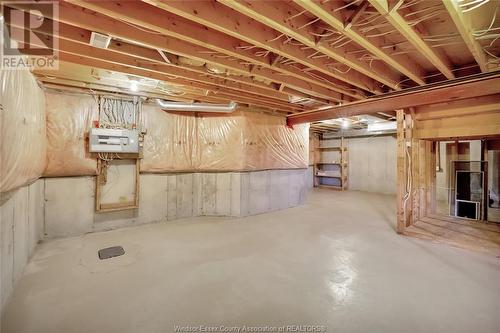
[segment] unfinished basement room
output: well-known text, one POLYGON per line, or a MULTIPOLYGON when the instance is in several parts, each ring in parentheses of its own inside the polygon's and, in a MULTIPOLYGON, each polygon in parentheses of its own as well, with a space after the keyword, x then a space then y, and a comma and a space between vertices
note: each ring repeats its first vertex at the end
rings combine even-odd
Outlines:
POLYGON ((0 25, 0 333, 239 333, 243 332, 428 333, 500 333, 500 0, 117 0, 1 1, 0 25))

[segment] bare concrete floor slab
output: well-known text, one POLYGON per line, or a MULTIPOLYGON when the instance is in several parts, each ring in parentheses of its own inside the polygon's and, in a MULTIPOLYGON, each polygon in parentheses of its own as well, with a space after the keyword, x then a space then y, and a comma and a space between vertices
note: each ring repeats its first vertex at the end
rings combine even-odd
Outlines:
POLYGON ((394 231, 395 197, 356 192, 335 192, 327 190, 309 192, 306 206, 245 218, 198 218, 166 223, 154 224, 46 242, 41 245, 26 269, 4 314, 2 333, 109 332, 175 332, 175 325, 237 326, 266 326, 270 329, 284 325, 323 325, 328 332, 468 332, 500 332, 500 258, 397 235, 394 231), (102 261, 98 259, 97 250, 120 244, 126 251, 125 255, 102 261))

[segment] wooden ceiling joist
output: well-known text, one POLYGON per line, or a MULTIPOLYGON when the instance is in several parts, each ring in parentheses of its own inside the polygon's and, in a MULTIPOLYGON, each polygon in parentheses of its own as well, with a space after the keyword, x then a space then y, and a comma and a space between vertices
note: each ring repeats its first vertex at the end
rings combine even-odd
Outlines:
POLYGON ((309 53, 299 46, 288 43, 283 43, 283 39, 276 39, 278 34, 272 29, 215 1, 188 1, 142 0, 145 2, 194 22, 199 23, 248 43, 253 46, 267 50, 276 55, 271 61, 271 68, 277 68, 286 69, 287 66, 280 63, 279 56, 287 58, 334 78, 330 79, 333 85, 333 89, 343 94, 356 98, 362 97, 362 92, 357 92, 345 85, 345 81, 346 77, 327 66, 331 61, 324 58, 314 58, 308 57, 309 53))
POLYGON ((487 72, 489 69, 487 65, 487 59, 486 54, 480 44, 474 39, 473 34, 473 28, 470 21, 470 16, 464 14, 459 7, 460 3, 454 1, 448 0, 442 0, 443 4, 450 16, 465 43, 479 66, 482 72, 487 72))
MULTIPOLYGON (((274 87, 275 83, 267 84, 251 79, 254 77, 273 82, 271 79, 286 81, 288 86, 295 90, 305 92, 311 96, 333 101, 345 100, 344 96, 333 90, 326 88, 327 84, 318 82, 314 84, 270 70, 265 71, 259 70, 257 75, 251 71, 251 67, 230 59, 226 56, 221 56, 206 48, 152 31, 142 28, 130 23, 126 23, 85 8, 80 7, 66 2, 61 2, 59 6, 59 14, 58 18, 60 22, 73 26, 110 35, 116 38, 133 42, 156 50, 160 49, 173 54, 193 59, 202 62, 209 63, 228 70, 235 74, 243 74, 249 84, 266 89, 278 90, 279 86, 274 87), (264 77, 272 74, 272 78, 264 77)), ((51 13, 43 12, 43 8, 20 2, 21 3, 10 3, 9 6, 24 10, 29 10, 33 9, 40 10, 45 17, 52 18, 51 13)))
MULTIPOLYGON (((164 35, 214 51, 210 53, 205 53, 205 60, 243 74, 254 76, 277 83, 283 83, 294 89, 306 92, 312 95, 337 101, 342 100, 338 93, 334 90, 332 85, 324 84, 306 75, 301 71, 290 66, 283 68, 271 67, 269 57, 256 55, 250 50, 241 49, 241 41, 229 37, 212 29, 187 21, 149 5, 141 2, 131 1, 116 2, 112 1, 103 1, 97 2, 74 0, 67 0, 73 4, 103 14, 113 19, 117 19, 164 35), (229 60, 224 63, 220 62, 221 57, 229 60), (241 63, 251 64, 257 67, 241 65, 241 63)), ((199 53, 184 54, 188 57, 200 57, 199 53)), ((129 24, 128 31, 132 28, 129 24)))
MULTIPOLYGON (((115 64, 101 60, 93 59, 62 52, 60 55, 60 60, 85 66, 103 69, 124 74, 131 74, 140 77, 153 79, 172 84, 179 84, 178 80, 174 80, 167 75, 143 70, 129 66, 115 64)), ((265 101, 262 101, 262 99, 243 96, 237 93, 232 94, 225 92, 220 92, 217 96, 221 97, 226 96, 225 100, 231 100, 240 103, 259 106, 273 110, 279 110, 294 113, 298 111, 292 108, 286 107, 265 101)), ((70 78, 73 73, 68 73, 66 78, 70 78)), ((202 99, 204 94, 197 94, 202 99)))
POLYGON ((341 48, 335 48, 321 41, 317 41, 314 35, 308 33, 307 24, 311 22, 307 17, 299 16, 294 16, 293 21, 289 18, 294 15, 284 2, 276 1, 252 1, 230 0, 217 0, 217 1, 254 19, 296 40, 318 52, 322 53, 364 75, 365 78, 359 77, 363 83, 353 81, 354 76, 351 70, 347 79, 351 81, 350 83, 363 89, 367 89, 375 93, 381 93, 381 89, 375 84, 366 79, 370 78, 383 84, 393 89, 398 89, 399 75, 394 75, 383 63, 373 64, 363 62, 352 55, 348 54, 341 48))
MULTIPOLYGON (((64 90, 69 90, 68 87, 77 88, 84 92, 89 92, 102 91, 112 93, 118 93, 126 95, 130 95, 130 91, 126 85, 115 82, 112 84, 104 84, 95 78, 78 76, 71 79, 64 78, 57 76, 53 76, 54 73, 46 72, 42 72, 35 73, 39 81, 44 82, 44 86, 50 88, 64 90)), ((201 97, 188 94, 180 96, 167 95, 145 89, 141 90, 137 95, 150 98, 157 98, 167 100, 182 102, 196 102, 219 103, 227 103, 223 99, 208 97, 201 97)))
MULTIPOLYGON (((285 89, 288 93, 281 93, 271 86, 265 85, 260 83, 256 83, 250 78, 239 76, 224 76, 211 73, 204 67, 190 66, 179 62, 178 59, 173 59, 167 64, 157 50, 152 49, 122 41, 111 40, 108 50, 146 60, 154 64, 168 65, 167 70, 170 75, 200 82, 222 86, 244 92, 252 93, 267 97, 284 101, 289 101, 289 95, 297 95, 301 97, 311 97, 308 95, 303 95, 299 92, 285 89)), ((85 45, 88 45, 91 33, 90 31, 59 22, 59 29, 58 34, 59 38, 85 45)), ((40 26, 31 30, 45 35, 50 34, 50 31, 44 29, 45 25, 40 26)), ((324 99, 322 102, 327 103, 324 99)))
MULTIPOLYGON (((422 69, 415 63, 405 56, 401 56, 396 59, 381 48, 382 45, 376 45, 376 39, 373 38, 370 40, 357 31, 352 25, 352 21, 355 17, 351 18, 348 22, 344 22, 338 11, 334 12, 338 7, 337 2, 333 1, 322 3, 320 1, 302 0, 294 0, 294 2, 332 27, 343 34, 393 68, 420 85, 426 84, 423 78, 424 74, 422 69)), ((363 4, 359 7, 362 8, 363 4)))
POLYGON ((458 79, 442 84, 438 84, 427 87, 419 87, 399 92, 395 92, 367 99, 362 101, 358 101, 335 107, 324 107, 317 110, 300 112, 300 114, 287 116, 287 120, 289 125, 330 119, 344 117, 403 109, 451 101, 490 95, 497 95, 493 98, 500 99, 500 72, 487 75, 477 76, 469 78, 458 79))
MULTIPOLYGON (((303 110, 303 106, 293 105, 287 101, 279 101, 273 98, 267 98, 257 94, 253 94, 248 91, 236 91, 229 87, 224 80, 202 80, 198 77, 189 73, 181 72, 165 63, 153 63, 148 59, 137 58, 132 56, 113 52, 109 50, 94 48, 90 46, 59 38, 55 44, 59 45, 60 51, 64 54, 79 55, 85 58, 97 60, 102 60, 101 63, 106 62, 113 64, 126 66, 144 71, 148 71, 162 76, 155 76, 156 79, 162 79, 163 81, 172 82, 188 87, 192 87, 215 92, 222 96, 234 96, 229 100, 237 100, 234 98, 243 98, 247 101, 251 101, 256 105, 264 103, 267 107, 271 106, 275 109, 279 109, 291 112, 297 112, 303 110), (189 79, 185 79, 187 75, 189 79)), ((46 41, 54 39, 50 35, 44 35, 46 41)), ((14 31, 20 28, 10 27, 14 31)), ((65 59, 64 55, 60 58, 65 59)), ((72 58, 80 60, 80 58, 72 58)), ((85 65, 85 63, 78 63, 85 65)))
MULTIPOLYGON (((392 26, 412 44, 416 49, 420 53, 444 75, 448 79, 453 79, 455 76, 452 71, 451 63, 444 53, 431 47, 425 42, 420 34, 402 17, 398 11, 399 6, 398 5, 390 7, 388 0, 368 0, 373 7, 390 22, 392 26)), ((453 0, 444 0, 448 2, 453 0)), ((402 3, 400 0, 398 4, 402 3)))

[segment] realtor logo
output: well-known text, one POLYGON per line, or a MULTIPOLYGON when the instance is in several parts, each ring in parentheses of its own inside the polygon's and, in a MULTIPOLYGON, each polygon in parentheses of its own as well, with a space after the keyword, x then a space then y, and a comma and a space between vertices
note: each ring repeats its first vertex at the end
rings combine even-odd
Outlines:
POLYGON ((59 29, 58 20, 58 2, 46 1, 3 1, 1 4, 0 28, 1 32, 0 39, 0 69, 9 70, 32 69, 58 69, 58 38, 57 34, 59 29))

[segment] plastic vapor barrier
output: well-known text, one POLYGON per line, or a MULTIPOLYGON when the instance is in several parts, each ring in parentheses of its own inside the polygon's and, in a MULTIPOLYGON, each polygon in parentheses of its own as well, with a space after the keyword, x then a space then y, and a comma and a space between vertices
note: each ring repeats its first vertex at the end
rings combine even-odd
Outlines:
POLYGON ((26 184, 40 177, 45 167, 46 161, 45 103, 44 93, 30 72, 26 70, 0 70, 0 174, 0 192, 6 192, 26 184))
POLYGON ((181 171, 194 170, 198 163, 197 154, 199 150, 197 144, 197 136, 196 117, 191 117, 181 116, 164 112, 155 107, 147 105, 143 105, 142 112, 143 129, 147 130, 144 140, 143 157, 141 164, 141 171, 155 172, 172 171, 181 171))
POLYGON ((47 92, 46 97, 47 129, 47 167, 43 176, 95 175, 97 166, 96 159, 91 157, 88 149, 87 136, 93 120, 98 119, 98 105, 96 100, 93 96, 77 94, 73 95, 47 92))
MULTIPOLYGON (((306 168, 309 162, 308 124, 295 126, 293 130, 285 126, 285 118, 251 111, 237 111, 231 114, 197 117, 168 113, 153 104, 142 104, 142 126, 147 132, 144 139, 143 158, 141 162, 141 172, 150 172, 154 173, 182 171, 228 171, 291 168, 306 168)), ((55 94, 49 93, 47 97, 47 122, 48 154, 49 164, 44 175, 53 176, 86 175, 95 174, 96 161, 89 156, 85 138, 93 120, 97 120, 97 105, 92 96, 55 94)))

